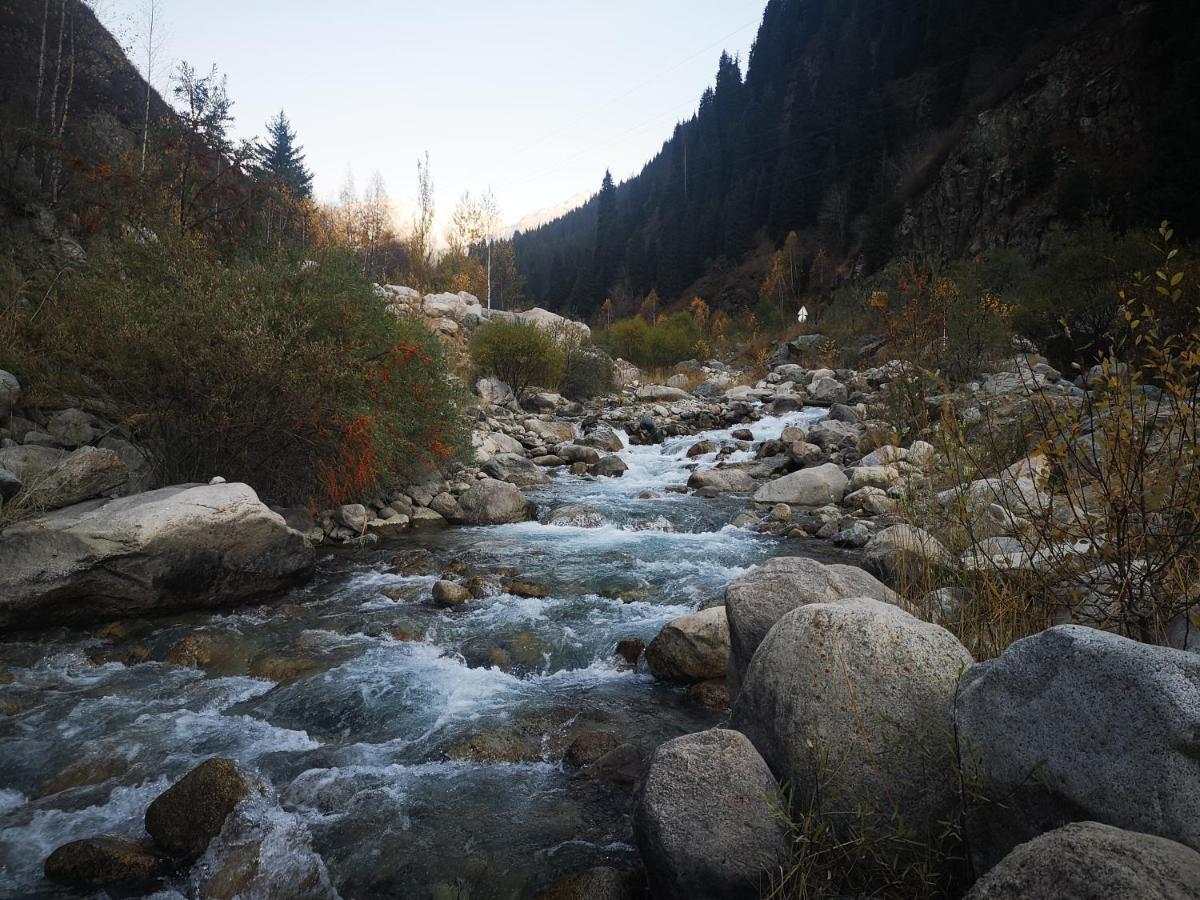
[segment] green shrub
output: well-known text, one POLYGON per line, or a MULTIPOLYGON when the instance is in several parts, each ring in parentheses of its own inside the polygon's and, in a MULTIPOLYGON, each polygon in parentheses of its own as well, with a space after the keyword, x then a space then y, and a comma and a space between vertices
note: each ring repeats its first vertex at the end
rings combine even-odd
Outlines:
POLYGON ((528 389, 535 386, 547 388, 556 388, 563 374, 564 362, 563 351, 552 335, 535 325, 515 320, 497 320, 480 327, 473 336, 470 345, 470 354, 478 375, 498 378, 509 385, 518 397, 528 389))
POLYGON ((609 392, 613 387, 614 368, 612 359, 606 354, 594 347, 584 346, 567 350, 565 354, 565 365, 560 392, 567 398, 573 400, 585 400, 609 392))
POLYGON ((345 254, 318 255, 310 264, 283 252, 223 263, 197 240, 167 238, 95 249, 88 269, 45 278, 47 284, 0 297, 0 316, 9 321, 0 363, 28 373, 38 392, 102 394, 119 418, 160 453, 163 481, 197 481, 217 475, 251 484, 267 498, 281 502, 329 502, 357 498, 393 473, 417 476, 458 456, 467 442, 457 412, 458 393, 437 339, 417 324, 397 319, 376 295, 353 258, 345 254))
POLYGON ((661 316, 654 325, 647 324, 641 317, 618 320, 601 336, 600 343, 611 355, 628 360, 643 368, 662 368, 672 366, 695 355, 697 346, 702 336, 701 328, 687 311, 680 311, 668 316, 661 316))

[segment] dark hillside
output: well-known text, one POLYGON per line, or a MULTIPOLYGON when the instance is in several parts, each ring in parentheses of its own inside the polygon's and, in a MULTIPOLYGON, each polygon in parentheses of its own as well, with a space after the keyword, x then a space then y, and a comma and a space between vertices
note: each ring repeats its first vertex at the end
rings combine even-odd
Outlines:
MULTIPOLYGON (((791 230, 799 231, 811 257, 820 252, 869 272, 895 256, 915 251, 951 259, 987 246, 1015 246, 1031 258, 1040 253, 1039 241, 1052 222, 1072 223, 1099 207, 1119 225, 1166 216, 1189 229, 1200 216, 1196 154, 1191 153, 1200 118, 1186 99, 1196 76, 1200 11, 1182 0, 1150 4, 1130 0, 771 0, 744 75, 735 60, 722 56, 715 85, 703 94, 697 115, 682 124, 638 176, 616 187, 606 216, 597 200, 515 242, 531 297, 588 315, 609 295, 627 310, 651 289, 675 298, 702 276, 737 271, 757 245, 757 234, 778 245, 791 230)), ((715 278, 736 301, 746 292, 727 291, 737 276, 715 278)))

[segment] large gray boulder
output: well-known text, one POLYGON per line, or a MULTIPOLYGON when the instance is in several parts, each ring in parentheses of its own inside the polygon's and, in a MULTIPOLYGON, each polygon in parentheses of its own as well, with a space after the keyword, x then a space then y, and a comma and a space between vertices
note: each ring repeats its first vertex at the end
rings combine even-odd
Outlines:
POLYGON ((745 469, 707 467, 700 468, 693 472, 688 481, 688 487, 698 490, 705 490, 723 493, 749 493, 755 491, 758 485, 745 469))
POLYGON ((725 600, 730 636, 730 661, 728 675, 731 696, 736 696, 741 682, 755 652, 769 631, 782 616, 799 606, 864 596, 888 603, 899 603, 896 593, 860 568, 844 565, 825 565, 811 558, 776 557, 757 566, 731 583, 726 589, 725 600))
POLYGON ((536 506, 515 485, 490 478, 486 478, 479 481, 458 499, 462 523, 475 525, 490 525, 516 523, 531 520, 536 517, 536 506))
POLYGON ((875 534, 865 547, 863 564, 866 569, 881 578, 894 583, 901 580, 918 577, 928 572, 935 572, 954 566, 954 558, 938 539, 923 529, 907 524, 898 524, 886 528, 875 534))
POLYGON ((956 724, 966 784, 985 801, 967 809, 967 836, 978 871, 989 869, 1018 844, 1072 821, 1093 820, 1129 830, 1162 836, 1200 850, 1200 654, 1148 645, 1082 626, 1065 624, 1013 643, 1000 657, 971 667, 965 674, 956 704, 956 724))
POLYGON ((653 675, 660 680, 689 683, 721 678, 725 676, 729 646, 729 630, 725 608, 718 606, 677 618, 668 623, 646 649, 646 659, 653 675))
POLYGON ((244 484, 182 485, 109 501, 93 501, 53 512, 6 529, 0 536, 0 628, 87 622, 141 614, 154 614, 233 605, 272 594, 307 579, 314 565, 312 548, 244 484))
POLYGON ((482 471, 491 478, 521 487, 532 487, 548 484, 550 480, 539 467, 522 455, 503 453, 492 457, 481 465, 482 471))
POLYGON ((635 804, 633 820, 636 838, 654 896, 672 900, 751 900, 765 895, 773 874, 788 862, 789 839, 777 813, 781 805, 778 788, 770 770, 748 740, 737 732, 715 729, 670 740, 655 749, 635 804))
POLYGON ((635 395, 638 400, 649 402, 669 402, 690 399, 691 395, 687 391, 680 388, 663 385, 644 385, 636 389, 635 395))
POLYGON ((893 605, 864 597, 798 607, 779 619, 755 653, 733 708, 731 725, 748 735, 781 783, 792 784, 794 808, 800 813, 815 809, 828 821, 862 817, 885 832, 903 827, 915 842, 934 843, 958 810, 959 786, 955 773, 953 729, 954 694, 962 669, 972 663, 970 655, 948 631, 920 620, 893 605))
POLYGON ((754 501, 761 503, 786 503, 790 505, 813 507, 840 503, 847 490, 849 482, 840 468, 832 463, 801 470, 774 480, 760 487, 754 495, 754 501))
POLYGON ((1123 830, 1093 822, 1070 824, 1021 844, 979 880, 967 896, 967 900, 1030 900, 1034 898, 1054 898, 1058 900, 1195 900, 1200 896, 1200 852, 1160 837, 1123 830))

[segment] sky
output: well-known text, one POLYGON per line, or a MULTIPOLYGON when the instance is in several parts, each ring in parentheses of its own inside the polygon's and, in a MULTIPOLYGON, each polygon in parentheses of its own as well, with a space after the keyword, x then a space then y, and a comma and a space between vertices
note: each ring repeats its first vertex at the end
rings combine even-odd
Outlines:
MULTIPOLYGON (((173 64, 185 60, 202 72, 214 63, 227 76, 238 138, 262 135, 265 122, 282 107, 294 126, 314 174, 317 199, 333 199, 351 172, 360 191, 377 170, 401 207, 411 202, 416 190, 416 159, 429 151, 440 220, 463 192, 492 189, 506 223, 597 189, 607 167, 619 181, 636 173, 661 147, 676 122, 691 116, 705 87, 713 82, 722 49, 746 61, 767 0, 443 0, 436 2, 369 0, 290 0, 158 0, 167 33, 155 82, 161 89, 173 64)), ((100 16, 127 46, 137 47, 146 0, 101 0, 100 16)))

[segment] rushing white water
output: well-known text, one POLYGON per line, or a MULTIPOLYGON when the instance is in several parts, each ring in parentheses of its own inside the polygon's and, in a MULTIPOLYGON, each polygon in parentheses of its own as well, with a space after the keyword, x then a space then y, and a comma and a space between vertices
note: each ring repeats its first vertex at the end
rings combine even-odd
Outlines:
MULTIPOLYGON (((13 713, 0 720, 0 897, 67 897, 40 877, 44 856, 62 842, 98 833, 141 834, 144 806, 171 782, 204 758, 228 756, 263 778, 271 794, 251 831, 261 878, 286 885, 289 862, 346 897, 427 896, 462 885, 474 896, 526 896, 562 874, 591 865, 631 863, 628 787, 570 776, 557 761, 571 728, 601 728, 647 751, 663 739, 715 724, 716 714, 693 705, 684 692, 617 665, 613 647, 622 638, 652 639, 664 623, 719 595, 728 582, 760 559, 799 548, 728 525, 745 498, 705 499, 667 491, 717 456, 686 457, 697 440, 733 445, 732 428, 621 451, 629 469, 623 478, 595 480, 563 474, 531 495, 545 511, 564 504, 584 504, 603 518, 600 528, 523 524, 414 535, 382 550, 328 557, 316 582, 276 603, 231 612, 127 623, 97 633, 61 632, 0 645, 0 707, 13 713), (535 599, 500 594, 442 611, 427 600, 432 582, 447 568, 487 576, 507 567, 548 588, 547 596, 535 599), (183 637, 205 646, 203 670, 168 663, 167 656, 183 637), (281 684, 264 678, 279 659, 298 665, 281 684)), ((758 442, 822 414, 808 410, 748 425, 758 442)), ((225 851, 238 858, 237 836, 224 837, 204 866, 219 866, 225 851)), ((161 886, 193 894, 203 868, 161 886)), ((752 458, 751 451, 735 450, 733 461, 752 458)))

